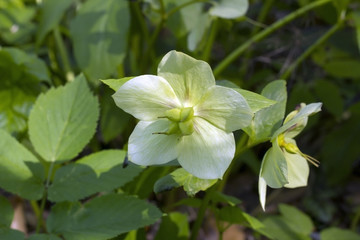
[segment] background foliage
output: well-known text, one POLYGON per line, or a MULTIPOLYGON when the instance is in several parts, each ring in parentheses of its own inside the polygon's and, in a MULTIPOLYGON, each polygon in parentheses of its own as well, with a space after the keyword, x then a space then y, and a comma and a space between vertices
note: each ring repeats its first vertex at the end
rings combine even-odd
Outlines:
MULTIPOLYGON (((27 239, 145 239, 179 239, 196 238, 195 230, 203 226, 198 236, 202 239, 233 234, 244 236, 251 235, 258 239, 359 239, 360 205, 360 48, 360 3, 355 0, 288 0, 284 1, 264 0, 135 0, 131 1, 119 0, 1 0, 0 5, 0 127, 0 239, 25 239, 25 234, 9 228, 14 218, 14 209, 10 203, 25 207, 27 239), (286 104, 287 114, 299 103, 323 102, 323 111, 311 119, 306 129, 296 140, 304 152, 317 158, 321 163, 319 168, 312 167, 308 188, 269 190, 266 213, 260 209, 257 192, 257 181, 262 157, 271 144, 262 142, 263 134, 246 128, 246 133, 255 137, 254 147, 244 152, 237 151, 234 161, 223 180, 217 183, 195 179, 170 166, 142 168, 126 162, 126 142, 137 121, 116 107, 111 98, 112 90, 99 79, 115 79, 147 73, 153 75, 162 56, 172 49, 184 52, 196 58, 205 60, 213 67, 215 76, 219 83, 257 92, 270 99, 286 104), (278 79, 286 79, 287 99, 283 82, 270 83, 278 79), (199 190, 205 190, 211 186, 205 195, 199 190)), ((245 135, 238 131, 235 136, 240 147, 245 135)), ((269 121, 280 122, 283 116, 274 116, 269 121)))

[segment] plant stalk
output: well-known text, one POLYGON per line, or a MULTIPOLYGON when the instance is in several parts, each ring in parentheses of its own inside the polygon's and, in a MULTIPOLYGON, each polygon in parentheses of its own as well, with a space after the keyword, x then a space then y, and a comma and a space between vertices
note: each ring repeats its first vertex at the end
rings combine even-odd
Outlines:
POLYGON ((277 21, 271 25, 267 28, 261 31, 257 34, 241 45, 237 48, 218 64, 218 65, 214 70, 214 75, 217 76, 230 64, 240 56, 244 51, 248 49, 251 45, 260 41, 275 31, 293 20, 298 17, 311 10, 315 8, 323 5, 327 3, 331 2, 331 0, 318 0, 320 1, 315 1, 291 13, 285 17, 277 21))

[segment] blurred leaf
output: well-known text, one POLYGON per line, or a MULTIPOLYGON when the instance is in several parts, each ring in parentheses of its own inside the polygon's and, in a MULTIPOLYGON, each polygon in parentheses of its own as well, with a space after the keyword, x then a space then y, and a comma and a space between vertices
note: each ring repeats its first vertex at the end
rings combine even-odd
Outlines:
POLYGON ((0 228, 0 239, 3 240, 24 240, 24 233, 23 233, 19 231, 8 228, 0 228))
POLYGON ((154 188, 154 192, 157 193, 164 191, 170 190, 177 187, 183 186, 184 189, 189 196, 193 196, 200 191, 204 191, 216 183, 218 179, 201 179, 196 177, 192 175, 182 168, 178 168, 167 176, 161 178, 155 183, 154 188))
POLYGON ((268 217, 262 222, 266 227, 266 231, 276 239, 310 240, 310 234, 312 233, 314 226, 309 216, 308 216, 299 210, 294 207, 285 204, 281 204, 279 207, 280 213, 283 215, 273 216, 268 217))
POLYGON ((52 234, 33 234, 35 235, 31 235, 27 240, 60 240, 62 239, 57 236, 52 234))
POLYGON ((253 120, 250 126, 244 129, 243 129, 249 136, 252 143, 257 143, 268 140, 277 129, 281 126, 285 113, 286 103, 287 99, 286 82, 282 80, 278 80, 270 83, 263 89, 261 95, 269 99, 278 102, 271 106, 256 112, 253 120))
POLYGON ((43 184, 44 178, 44 170, 42 165, 34 156, 34 155, 23 146, 15 139, 5 131, 0 129, 0 186, 7 191, 11 192, 29 200, 37 200, 41 198, 43 193, 44 188, 43 184))
POLYGON ((47 34, 54 29, 55 26, 59 24, 61 19, 65 12, 71 5, 74 1, 75 0, 60 0, 62 1, 54 0, 44 0, 41 7, 40 20, 39 25, 37 29, 37 36, 36 43, 37 45, 41 44, 41 43, 46 35, 47 34))
POLYGON ((117 79, 109 79, 101 80, 103 83, 107 85, 116 92, 120 87, 128 81, 132 79, 133 78, 135 77, 123 77, 125 78, 117 79))
POLYGON ((314 229, 314 225, 310 217, 302 212, 296 208, 292 206, 284 204, 280 204, 279 206, 279 210, 282 215, 286 221, 288 226, 294 231, 300 233, 304 235, 310 235, 314 229))
POLYGON ((103 150, 80 159, 74 163, 71 163, 62 167, 56 171, 52 185, 49 188, 49 192, 48 199, 54 202, 65 201, 74 201, 79 200, 98 192, 107 191, 107 192, 120 187, 130 181, 144 169, 133 164, 128 165, 126 168, 123 168, 123 162, 125 158, 126 152, 119 150, 103 150))
POLYGON ((334 227, 330 227, 332 228, 328 228, 322 231, 320 234, 321 239, 328 240, 337 240, 341 239, 352 240, 360 240, 360 235, 359 235, 356 233, 349 230, 342 229, 334 227))
POLYGON ((328 180, 330 184, 337 184, 342 183, 351 176, 351 172, 353 169, 353 164, 355 160, 357 160, 360 153, 360 137, 359 139, 360 131, 360 113, 354 112, 357 108, 360 108, 360 103, 358 103, 353 106, 354 111, 351 111, 350 112, 350 118, 340 125, 331 132, 326 135, 325 138, 321 153, 321 158, 324 163, 322 166, 326 173, 328 180), (339 159, 341 159, 341 167, 339 170, 339 159))
POLYGON ((314 52, 312 56, 315 63, 321 66, 326 72, 335 77, 344 78, 351 78, 360 79, 360 58, 356 58, 348 53, 344 51, 337 49, 332 46, 326 46, 322 48, 319 48, 314 52))
POLYGON ((217 191, 212 194, 211 199, 213 203, 217 203, 221 202, 222 203, 226 203, 230 205, 231 206, 236 206, 236 205, 241 203, 242 201, 235 197, 228 195, 225 194, 217 191))
POLYGON ((85 146, 89 142, 95 131, 99 114, 98 103, 97 99, 92 94, 86 83, 84 76, 80 75, 72 82, 63 87, 53 88, 46 93, 39 96, 30 114, 29 121, 29 131, 30 139, 36 151, 47 161, 59 161, 70 160, 76 156, 85 146))
POLYGON ((0 107, 0 128, 4 128, 10 132, 17 132, 24 131, 27 126, 27 119, 31 108, 37 96, 40 92, 40 81, 50 81, 45 64, 41 60, 34 56, 29 55, 19 49, 13 48, 2 48, 0 51, 0 100, 1 98, 0 107))
POLYGON ((23 44, 31 40, 32 33, 34 32, 36 27, 35 24, 31 21, 34 17, 36 13, 36 9, 33 7, 28 7, 20 0, 3 1, 0 7, 0 36, 3 40, 9 44, 13 44, 15 45, 19 44, 23 44))
MULTIPOLYGON (((197 17, 195 24, 192 22, 187 39, 187 45, 189 50, 191 51, 195 51, 203 38, 208 29, 210 28, 212 20, 210 15, 207 13, 201 13, 197 15, 192 15, 197 17)), ((192 18, 187 18, 190 19, 192 18)))
POLYGON ((336 117, 340 117, 343 111, 344 102, 340 94, 339 88, 336 85, 329 81, 323 80, 317 80, 315 84, 315 89, 317 96, 324 105, 325 108, 336 117))
POLYGON ((114 194, 110 194, 95 198, 83 205, 78 202, 65 202, 56 204, 52 209, 47 221, 47 228, 50 233, 57 234, 61 234, 66 240, 99 240, 108 239, 116 236, 122 233, 152 224, 161 217, 161 212, 155 207, 145 201, 130 196, 114 194))
POLYGON ((154 239, 157 240, 169 239, 178 240, 184 240, 189 239, 189 224, 187 215, 177 212, 173 212, 163 217, 158 231, 154 239))
POLYGON ((6 228, 10 227, 11 223, 13 219, 14 214, 14 210, 11 204, 8 199, 3 196, 0 195, 0 214, 1 212, 0 219, 0 228, 6 228))
POLYGON ((82 5, 75 19, 72 21, 70 29, 74 45, 75 57, 80 67, 89 77, 93 81, 98 85, 97 79, 107 77, 116 71, 116 68, 123 62, 126 52, 127 38, 130 22, 130 15, 127 1, 109 0, 105 1, 101 0, 89 0, 82 5))
POLYGON ((184 198, 180 200, 173 205, 176 206, 181 206, 183 205, 192 207, 197 208, 201 207, 202 199, 196 198, 184 198))
POLYGON ((350 1, 351 0, 332 0, 333 3, 337 10, 339 15, 343 12, 342 11, 346 10, 347 7, 350 1))
POLYGON ((211 8, 209 12, 211 15, 227 19, 233 19, 241 17, 245 15, 249 7, 249 3, 248 0, 220 0, 219 3, 215 2, 214 1, 215 5, 211 8))
POLYGON ((101 109, 100 120, 100 127, 102 136, 105 143, 108 143, 119 135, 127 128, 129 128, 130 124, 130 120, 132 119, 131 115, 125 112, 121 109, 117 107, 111 95, 112 90, 111 90, 106 87, 103 94, 102 98, 100 100, 101 109))

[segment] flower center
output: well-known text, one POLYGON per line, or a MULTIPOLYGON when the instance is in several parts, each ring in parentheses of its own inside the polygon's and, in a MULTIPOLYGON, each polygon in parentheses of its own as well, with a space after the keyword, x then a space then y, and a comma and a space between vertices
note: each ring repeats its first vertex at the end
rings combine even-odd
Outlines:
POLYGON ((170 124, 168 131, 155 133, 153 134, 164 134, 169 135, 173 134, 190 135, 192 134, 194 130, 194 126, 193 121, 194 111, 192 107, 188 107, 184 108, 175 108, 168 110, 165 112, 165 116, 159 118, 165 118, 169 119, 171 123, 170 124))

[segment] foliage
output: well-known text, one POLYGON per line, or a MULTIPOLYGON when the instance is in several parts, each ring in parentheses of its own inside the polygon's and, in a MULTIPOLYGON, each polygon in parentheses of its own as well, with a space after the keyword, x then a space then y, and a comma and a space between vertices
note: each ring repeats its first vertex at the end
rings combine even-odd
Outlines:
POLYGON ((356 0, 277 1, 269 0, 137 0, 129 1, 107 0, 1 0, 0 6, 0 239, 8 240, 77 239, 190 239, 225 238, 231 226, 241 225, 242 233, 257 239, 359 239, 360 224, 359 192, 360 140, 360 3, 356 0), (26 212, 27 233, 11 228, 13 222, 19 222, 16 204, 20 204, 26 212), (306 160, 320 166, 309 166, 306 160), (206 226, 218 230, 208 232, 206 226), (287 189, 302 186, 307 188, 287 189))

